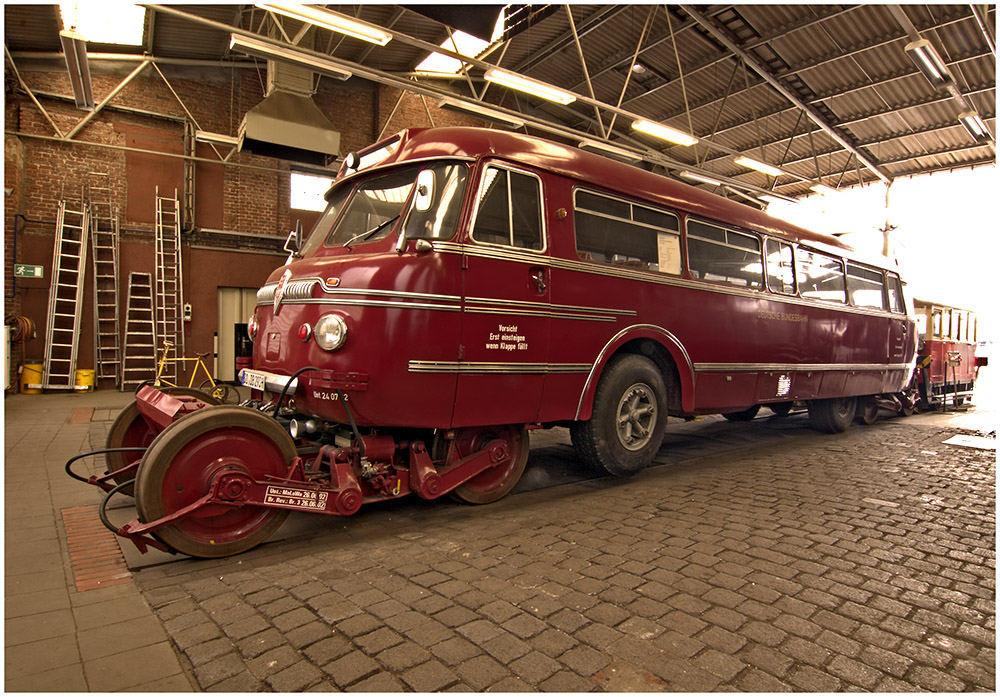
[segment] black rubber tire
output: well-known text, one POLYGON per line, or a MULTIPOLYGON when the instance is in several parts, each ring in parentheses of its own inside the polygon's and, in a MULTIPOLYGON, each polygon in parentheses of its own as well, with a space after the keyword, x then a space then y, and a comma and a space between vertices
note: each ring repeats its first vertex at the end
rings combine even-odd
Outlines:
POLYGON ((828 433, 838 433, 846 431, 853 421, 857 408, 857 399, 853 397, 836 398, 811 400, 808 405, 810 424, 817 431, 828 433))
MULTIPOLYGON (((141 433, 143 420, 134 401, 119 413, 108 432, 105 448, 113 448, 149 445, 155 436, 146 428, 145 433, 141 433)), ((141 457, 141 452, 123 453, 105 453, 105 463, 108 472, 116 471, 141 457)), ((176 388, 165 387, 159 389, 168 394, 195 397, 212 405, 219 404, 211 396, 193 388, 180 387, 176 388)), ((120 493, 133 495, 133 487, 124 487, 120 493)), ((114 482, 119 484, 124 483, 115 477, 114 482)), ((153 384, 149 381, 142 384, 153 384)))
POLYGON ((767 405, 770 411, 772 411, 775 416, 784 417, 790 413, 793 407, 793 402, 779 402, 767 405))
POLYGON ((728 420, 734 422, 745 422, 750 421, 756 417, 760 409, 760 405, 755 405, 743 411, 722 414, 723 417, 728 420))
POLYGON ((877 400, 875 396, 867 396, 857 398, 857 407, 855 419, 857 423, 864 425, 872 425, 878 420, 879 414, 879 408, 877 400))
POLYGON ((667 397, 665 383, 657 366, 650 359, 634 354, 623 354, 612 359, 605 368, 597 387, 591 419, 587 421, 575 422, 571 427, 571 438, 578 456, 589 464, 601 467, 614 476, 625 476, 639 472, 652 462, 662 444, 667 420, 667 397), (624 408, 633 412, 623 422, 619 417, 624 408), (639 428, 639 436, 633 439, 631 434, 635 428, 639 428), (628 426, 628 433, 622 434, 620 424, 628 426), (626 400, 635 400, 632 407, 627 406, 626 400))
MULTIPOLYGON (((155 520, 171 513, 164 505, 163 493, 168 472, 178 456, 182 457, 198 439, 207 434, 233 429, 261 436, 274 447, 268 448, 262 443, 259 462, 268 456, 282 460, 286 466, 296 455, 294 443, 286 430, 275 420, 259 412, 238 406, 220 405, 197 411, 173 423, 158 435, 144 454, 135 483, 136 507, 142 522, 155 520)), ((185 532, 182 521, 159 529, 153 533, 155 537, 177 551, 193 557, 213 558, 233 555, 250 549, 267 540, 281 525, 287 516, 288 511, 275 508, 259 508, 262 514, 249 533, 237 539, 223 542, 200 540, 185 532)), ((205 463, 205 477, 191 478, 192 496, 196 498, 207 492, 208 472, 214 463, 205 463)), ((200 517, 198 523, 205 526, 212 517, 200 517)), ((220 520, 219 531, 232 532, 225 528, 226 520, 220 520)), ((217 518, 223 518, 228 514, 224 511, 217 518)), ((286 472, 274 472, 283 477, 286 472)), ((234 509, 241 512, 249 507, 234 509)))

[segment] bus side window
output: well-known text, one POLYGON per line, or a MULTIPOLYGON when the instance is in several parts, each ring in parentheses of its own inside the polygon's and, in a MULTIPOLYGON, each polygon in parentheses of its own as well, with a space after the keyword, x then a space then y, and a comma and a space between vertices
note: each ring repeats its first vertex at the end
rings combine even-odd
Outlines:
POLYGON ((764 288, 763 275, 763 263, 759 239, 754 236, 730 230, 698 221, 689 219, 687 223, 687 239, 689 266, 693 277, 709 281, 724 282, 731 285, 759 290, 764 288))
POLYGON ((767 283, 771 291, 784 294, 792 294, 796 293, 793 254, 792 245, 774 239, 768 238, 765 243, 766 253, 767 283))
POLYGON ((839 259, 815 252, 804 250, 800 248, 797 255, 799 283, 799 287, 802 297, 842 303, 846 303, 846 286, 843 265, 839 259))
POLYGON ((681 273, 679 222, 675 215, 636 203, 586 190, 578 189, 574 192, 574 225, 578 257, 582 260, 640 270, 658 271, 677 275, 681 273))
POLYGON ((882 309, 886 309, 883 277, 882 272, 848 263, 847 268, 847 285, 851 303, 856 306, 871 307, 882 309))
POLYGON ((543 246, 540 182, 533 176, 492 166, 485 169, 480 190, 477 212, 472 237, 477 242, 503 245, 526 249, 541 250, 543 246))
POLYGON ((906 309, 904 302, 900 278, 895 273, 888 273, 887 278, 888 282, 887 287, 889 298, 889 308, 892 312, 905 313, 906 309))
POLYGON ((934 309, 932 316, 932 335, 934 338, 938 338, 942 337, 942 313, 940 309, 934 309))

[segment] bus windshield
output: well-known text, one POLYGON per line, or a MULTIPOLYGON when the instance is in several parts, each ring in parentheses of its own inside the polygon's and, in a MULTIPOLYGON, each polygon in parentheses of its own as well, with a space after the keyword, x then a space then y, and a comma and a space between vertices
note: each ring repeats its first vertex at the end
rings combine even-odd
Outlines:
POLYGON ((384 239, 396 229, 400 218, 404 218, 407 237, 416 238, 447 239, 454 236, 467 181, 467 167, 463 164, 438 162, 430 165, 412 166, 375 174, 336 189, 330 194, 328 206, 313 229, 302 253, 311 253, 322 243, 328 246, 346 246, 384 239))

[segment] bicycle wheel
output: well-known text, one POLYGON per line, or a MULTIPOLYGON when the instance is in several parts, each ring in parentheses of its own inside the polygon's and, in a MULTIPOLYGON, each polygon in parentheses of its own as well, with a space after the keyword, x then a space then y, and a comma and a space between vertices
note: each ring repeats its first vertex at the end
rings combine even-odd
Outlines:
POLYGON ((220 404, 228 402, 232 391, 230 387, 223 383, 214 383, 210 380, 204 380, 201 384, 199 389, 217 399, 220 404))

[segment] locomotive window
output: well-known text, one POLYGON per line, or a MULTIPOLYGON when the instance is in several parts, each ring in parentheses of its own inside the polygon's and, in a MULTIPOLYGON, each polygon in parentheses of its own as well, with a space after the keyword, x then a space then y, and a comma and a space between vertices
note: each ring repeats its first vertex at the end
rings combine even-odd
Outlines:
POLYGON ((583 190, 576 190, 575 196, 574 223, 578 256, 583 260, 624 267, 679 275, 681 271, 679 221, 675 215, 630 201, 583 190))
POLYGON ((889 299, 889 307, 892 312, 906 313, 900 278, 896 274, 890 273, 887 276, 888 282, 887 287, 889 299))
POLYGON ((765 243, 766 255, 767 281, 771 291, 786 294, 795 294, 795 280, 793 250, 790 244, 768 238, 765 243))
POLYGON ((799 287, 802 297, 811 298, 842 303, 846 303, 846 293, 844 271, 840 260, 820 253, 800 249, 797 254, 799 287))
MULTIPOLYGON (((467 181, 468 168, 463 164, 437 164, 422 171, 419 176, 427 180, 425 196, 430 196, 419 208, 426 208, 421 212, 416 204, 417 196, 414 197, 414 204, 409 213, 404 227, 407 238, 442 239, 451 239, 456 230, 467 181)), ((418 179, 418 187, 422 186, 418 179)))
POLYGON ((355 189, 336 225, 327 238, 326 245, 344 245, 350 242, 368 242, 385 238, 395 228, 395 222, 403 211, 403 206, 408 199, 419 170, 415 167, 407 167, 389 173, 373 177, 360 183, 355 189))
POLYGON ((687 226, 687 240, 689 267, 693 277, 705 280, 723 282, 744 288, 763 289, 763 263, 759 240, 754 236, 689 219, 687 226))
POLYGON ((480 190, 478 208, 472 236, 476 242, 503 245, 527 249, 539 250, 543 248, 540 183, 537 177, 491 166, 486 168, 480 190))
POLYGON ((856 306, 870 307, 886 309, 885 303, 884 282, 882 272, 848 263, 847 268, 847 285, 851 303, 856 306))

